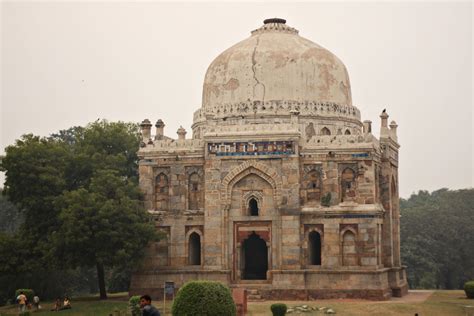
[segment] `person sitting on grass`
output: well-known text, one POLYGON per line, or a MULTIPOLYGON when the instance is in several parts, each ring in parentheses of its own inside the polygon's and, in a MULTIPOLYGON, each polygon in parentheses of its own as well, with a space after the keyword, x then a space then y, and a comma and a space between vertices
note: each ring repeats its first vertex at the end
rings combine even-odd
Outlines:
POLYGON ((151 304, 151 297, 148 295, 144 295, 140 297, 140 307, 142 310, 142 316, 160 316, 160 314, 157 308, 152 305, 151 304))
POLYGON ((51 310, 52 311, 59 311, 61 308, 61 302, 60 298, 57 298, 51 310))
POLYGON ((72 307, 70 303, 70 301, 68 297, 66 295, 64 298, 63 305, 60 309, 60 310, 71 309, 72 307))

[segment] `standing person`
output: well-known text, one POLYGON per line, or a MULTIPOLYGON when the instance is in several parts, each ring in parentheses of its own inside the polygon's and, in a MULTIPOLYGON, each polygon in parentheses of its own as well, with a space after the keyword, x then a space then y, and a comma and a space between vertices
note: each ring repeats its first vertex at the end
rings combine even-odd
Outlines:
POLYGON ((36 310, 39 310, 39 308, 40 304, 39 306, 40 300, 39 298, 36 294, 33 299, 33 304, 36 310))
POLYGON ((152 305, 151 304, 151 297, 148 295, 144 295, 140 297, 140 308, 142 308, 142 315, 145 316, 160 316, 160 314, 157 308, 152 305))
POLYGON ((19 304, 19 309, 20 313, 25 312, 26 310, 27 298, 23 291, 22 290, 18 296, 17 295, 17 300, 19 304))

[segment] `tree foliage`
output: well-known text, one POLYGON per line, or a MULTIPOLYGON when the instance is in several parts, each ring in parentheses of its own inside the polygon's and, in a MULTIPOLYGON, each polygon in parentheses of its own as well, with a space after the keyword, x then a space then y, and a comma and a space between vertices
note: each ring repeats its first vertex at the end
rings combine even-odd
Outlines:
POLYGON ((136 153, 139 147, 139 130, 137 124, 118 122, 108 122, 104 120, 94 122, 84 127, 73 127, 44 138, 32 135, 25 135, 13 145, 6 148, 6 155, 1 164, 1 169, 7 173, 4 194, 23 212, 24 222, 15 236, 0 235, 0 255, 4 252, 12 251, 3 268, 10 274, 22 272, 24 276, 34 271, 38 274, 49 269, 61 269, 65 271, 75 271, 77 266, 82 269, 97 268, 101 297, 105 298, 105 268, 120 271, 131 271, 131 266, 139 260, 148 241, 155 238, 154 227, 142 205, 140 192, 138 188, 137 159, 136 153), (21 252, 27 249, 27 254, 21 252))
POLYGON ((6 196, 2 194, 2 190, 0 188, 0 233, 2 232, 8 234, 13 234, 17 232, 24 220, 24 216, 16 206, 8 200, 6 196))
POLYGON ((236 314, 236 307, 233 301, 231 293, 229 288, 218 282, 208 281, 190 281, 183 285, 179 290, 172 306, 172 314, 177 316, 184 315, 189 316, 196 315, 208 315, 210 316, 227 315, 231 316, 236 314))
POLYGON ((413 195, 407 200, 401 199, 400 203, 401 213, 401 246, 402 262, 408 266, 408 280, 411 288, 429 288, 462 289, 465 282, 474 278, 474 254, 473 250, 474 240, 474 189, 470 189, 451 191, 447 189, 441 189, 431 193, 423 191, 413 195))

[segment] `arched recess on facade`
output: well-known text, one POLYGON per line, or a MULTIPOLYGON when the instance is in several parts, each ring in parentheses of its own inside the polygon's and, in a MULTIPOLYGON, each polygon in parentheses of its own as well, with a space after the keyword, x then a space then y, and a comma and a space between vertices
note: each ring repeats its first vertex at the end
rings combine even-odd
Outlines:
POLYGON ((349 167, 345 167, 341 174, 341 200, 342 202, 346 201, 350 201, 354 199, 356 196, 356 171, 349 167))
POLYGON ((350 227, 348 227, 341 231, 340 235, 341 245, 341 262, 343 266, 359 266, 358 260, 357 237, 357 231, 350 227))
POLYGON ((391 186, 390 184, 391 189, 391 193, 392 209, 394 209, 396 205, 397 195, 397 185, 396 180, 394 176, 392 176, 391 181, 391 186))
POLYGON ((160 172, 155 178, 155 206, 156 210, 168 210, 169 206, 169 181, 168 176, 164 172, 160 172))
POLYGON ((390 208, 393 220, 399 220, 398 198, 397 183, 395 177, 393 176, 391 177, 390 186, 390 208))
POLYGON ((325 127, 323 127, 320 132, 321 135, 331 135, 331 130, 330 132, 329 128, 325 127))
POLYGON ((256 199, 252 197, 249 201, 248 204, 248 212, 250 216, 258 216, 259 214, 259 205, 256 199))
POLYGON ((187 261, 188 265, 192 265, 197 266, 201 265, 202 261, 202 246, 203 240, 201 231, 197 229, 193 229, 188 231, 186 235, 187 253, 187 261))
POLYGON ((303 200, 303 204, 308 204, 310 205, 315 204, 319 204, 321 199, 322 187, 322 172, 320 166, 306 166, 304 169, 303 183, 301 189, 301 196, 303 200))
POLYGON ((203 168, 199 166, 191 166, 186 168, 186 174, 187 180, 186 178, 187 190, 187 199, 186 205, 187 209, 192 210, 200 210, 204 208, 204 177, 203 168))
POLYGON ((395 266, 400 266, 400 220, 399 201, 398 194, 396 178, 392 175, 390 187, 391 203, 390 208, 391 206, 392 220, 392 229, 393 229, 392 233, 393 239, 392 237, 393 243, 392 245, 393 249, 393 258, 395 266))
POLYGON ((260 215, 260 211, 263 207, 263 195, 261 191, 248 191, 250 192, 246 192, 243 196, 243 215, 246 216, 258 216, 260 215))
POLYGON ((202 208, 203 203, 202 199, 202 195, 203 191, 201 178, 198 174, 198 173, 195 172, 188 176, 188 209, 193 210, 198 210, 202 208))
POLYGON ((260 177, 270 184, 273 190, 273 196, 276 206, 280 206, 281 194, 281 181, 280 177, 275 170, 263 164, 256 161, 247 161, 231 170, 222 181, 221 192, 221 198, 227 210, 230 207, 231 201, 232 190, 235 184, 245 177, 251 174, 254 174, 260 177))
POLYGON ((323 237, 323 233, 320 229, 312 228, 306 233, 307 247, 307 265, 322 265, 322 253, 323 237))

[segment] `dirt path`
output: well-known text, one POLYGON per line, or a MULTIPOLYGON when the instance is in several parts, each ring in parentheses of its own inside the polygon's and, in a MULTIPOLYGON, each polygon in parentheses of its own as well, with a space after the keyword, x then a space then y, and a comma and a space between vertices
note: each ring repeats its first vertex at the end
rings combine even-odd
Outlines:
POLYGON ((390 300, 386 301, 382 301, 379 303, 421 303, 427 300, 434 292, 433 290, 409 290, 407 295, 406 295, 402 297, 392 297, 390 300))

